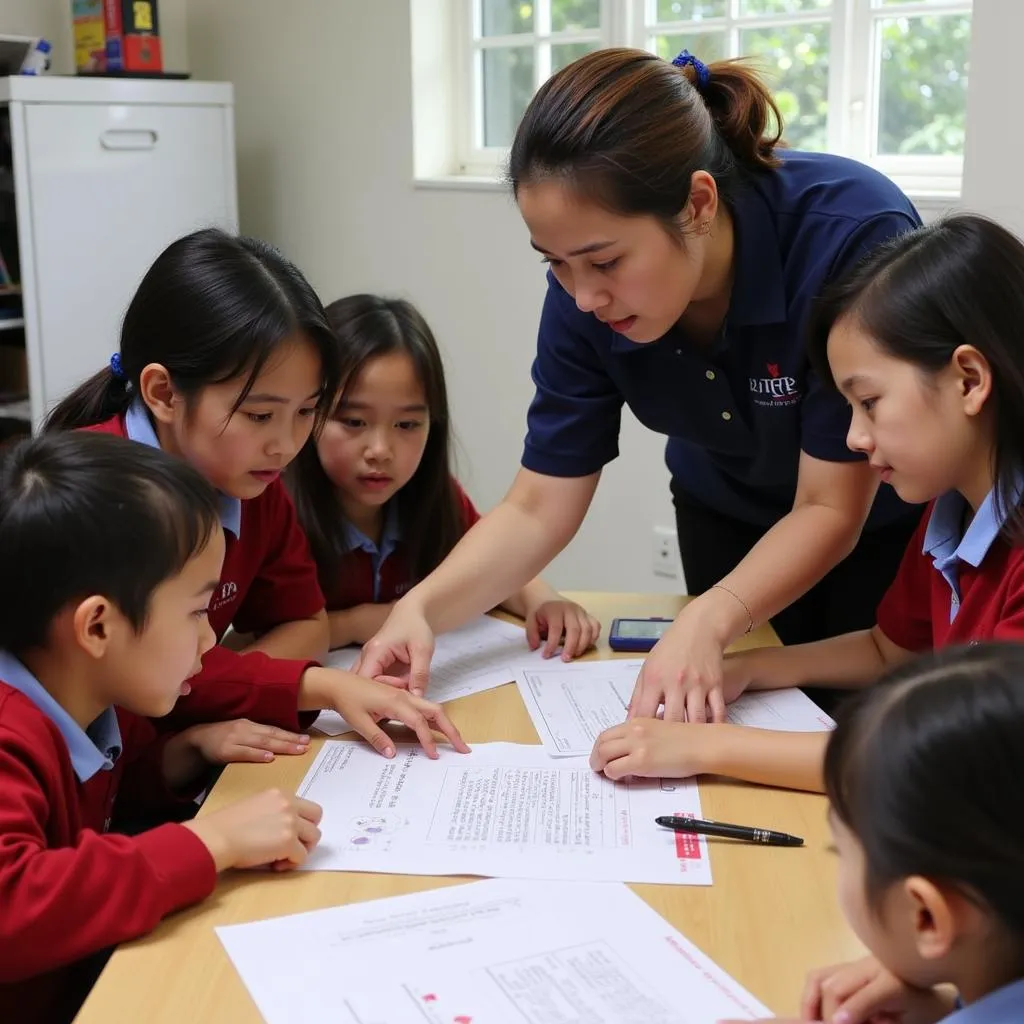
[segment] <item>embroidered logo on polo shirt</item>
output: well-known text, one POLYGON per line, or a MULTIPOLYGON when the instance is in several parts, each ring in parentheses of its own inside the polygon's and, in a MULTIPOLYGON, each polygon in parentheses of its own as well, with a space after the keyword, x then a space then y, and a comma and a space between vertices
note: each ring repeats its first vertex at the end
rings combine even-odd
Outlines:
POLYGON ((782 375, 779 363, 766 363, 767 377, 749 377, 750 390, 755 404, 767 407, 782 407, 795 405, 800 401, 800 395, 795 377, 782 375))
POLYGON ((216 593, 210 604, 208 611, 213 612, 219 610, 232 602, 237 598, 238 592, 238 586, 236 582, 229 581, 224 583, 216 593))

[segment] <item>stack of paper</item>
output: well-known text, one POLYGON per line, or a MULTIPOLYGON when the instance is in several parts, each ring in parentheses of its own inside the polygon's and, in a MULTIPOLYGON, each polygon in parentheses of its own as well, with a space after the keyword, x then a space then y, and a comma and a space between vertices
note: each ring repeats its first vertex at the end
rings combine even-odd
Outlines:
MULTIPOLYGON (((431 669, 429 699, 441 703, 516 681, 545 748, 554 756, 589 754, 597 734, 624 720, 642 660, 623 659, 565 663, 558 659, 544 659, 540 653, 528 650, 523 627, 485 616, 438 638, 431 669)), ((728 707, 728 720, 735 724, 786 731, 821 731, 833 728, 835 723, 798 689, 750 692, 728 707)), ((336 711, 323 711, 314 725, 327 736, 338 736, 351 728, 336 711)), ((347 670, 355 664, 359 649, 348 648, 330 653, 326 665, 347 670)))
MULTIPOLYGON (((624 721, 642 661, 609 660, 529 668, 520 672, 517 680, 520 692, 547 753, 557 757, 589 755, 599 733, 624 721)), ((798 689, 749 692, 727 707, 727 719, 733 724, 785 731, 826 731, 836 724, 798 689)))
POLYGON ((314 1015, 342 1024, 670 1024, 709 1024, 725 1018, 749 1020, 769 1016, 769 1011, 622 884, 574 883, 486 881, 219 929, 217 933, 267 1024, 293 1024, 313 994, 318 1005, 314 1015))
MULTIPOLYGON (((456 630, 438 637, 430 674, 429 699, 441 703, 513 682, 522 669, 562 663, 543 658, 539 651, 529 651, 524 628, 495 618, 484 616, 456 630)), ((349 731, 351 727, 335 711, 324 711, 314 724, 324 734, 334 736, 349 731)), ((331 667, 349 669, 356 663, 359 651, 353 647, 331 652, 326 662, 331 667)))
POLYGON ((325 742, 298 792, 323 806, 322 839, 303 867, 309 870, 347 870, 428 875, 465 874, 505 877, 709 885, 711 871, 704 837, 658 828, 657 815, 702 816, 697 786, 692 780, 643 780, 615 784, 591 770, 586 758, 551 760, 541 746, 502 743, 480 744, 465 756, 441 747, 438 761, 430 761, 418 746, 402 746, 393 760, 385 760, 361 742, 336 740, 325 742))

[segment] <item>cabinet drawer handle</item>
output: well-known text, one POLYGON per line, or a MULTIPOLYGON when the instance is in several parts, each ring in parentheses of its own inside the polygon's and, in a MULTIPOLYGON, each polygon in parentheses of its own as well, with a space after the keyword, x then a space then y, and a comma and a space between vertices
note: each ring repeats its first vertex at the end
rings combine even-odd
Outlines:
POLYGON ((113 151, 128 151, 151 150, 157 146, 158 135, 155 130, 109 129, 101 134, 100 141, 102 148, 113 151))

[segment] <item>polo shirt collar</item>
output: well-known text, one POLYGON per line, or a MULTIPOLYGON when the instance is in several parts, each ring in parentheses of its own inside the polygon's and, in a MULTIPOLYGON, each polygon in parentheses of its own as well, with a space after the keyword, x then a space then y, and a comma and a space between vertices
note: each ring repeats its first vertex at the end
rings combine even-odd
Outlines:
POLYGON ((84 730, 50 694, 22 662, 6 651, 0 650, 0 679, 27 697, 59 730, 66 744, 73 769, 80 782, 85 783, 99 772, 111 770, 122 751, 122 740, 114 707, 108 707, 84 730))
POLYGON ((945 1019, 946 1024, 1015 1024, 1024 1018, 1024 980, 1019 980, 997 990, 970 1004, 959 1009, 945 1019))
POLYGON ((755 326, 785 323, 788 315, 782 257, 778 235, 772 213, 765 199, 751 182, 741 186, 730 211, 734 230, 734 279, 728 314, 729 326, 755 326))
POLYGON ((380 543, 376 543, 350 522, 345 522, 345 536, 349 550, 361 550, 383 563, 395 550, 400 540, 400 535, 397 502, 392 500, 387 505, 380 543))
MULTIPOLYGON (((930 556, 938 567, 955 560, 979 567, 1004 526, 1006 518, 1005 512, 997 507, 996 494, 994 489, 986 497, 976 512, 965 532, 962 527, 967 502, 959 492, 952 491, 942 495, 935 502, 926 528, 923 545, 923 553, 930 556)), ((1019 495, 1024 488, 1023 482, 1016 490, 1019 495)))
MULTIPOLYGON (((125 430, 129 439, 154 448, 161 447, 152 423, 143 403, 137 399, 130 406, 125 415, 125 430)), ((218 492, 218 504, 220 521, 223 528, 231 532, 236 539, 240 537, 242 506, 240 499, 218 492)))

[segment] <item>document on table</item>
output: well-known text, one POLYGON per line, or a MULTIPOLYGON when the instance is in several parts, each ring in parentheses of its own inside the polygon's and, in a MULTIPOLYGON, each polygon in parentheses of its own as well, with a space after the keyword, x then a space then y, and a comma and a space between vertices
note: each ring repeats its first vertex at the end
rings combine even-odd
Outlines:
POLYGON ((768 1010, 623 884, 577 882, 572 884, 502 880, 478 882, 216 929, 220 939, 267 1024, 291 1024, 314 993, 322 1016, 340 1024, 584 1024, 710 1024, 724 1018, 748 1020, 771 1016, 768 1010))
MULTIPOLYGON (((438 636, 431 668, 430 681, 427 696, 430 700, 441 703, 513 682, 521 669, 553 663, 528 647, 525 630, 520 626, 488 616, 483 616, 458 629, 438 636)), ((316 728, 327 735, 336 736, 348 731, 352 728, 335 711, 323 711, 315 723, 316 728)), ((351 669, 359 656, 357 648, 343 648, 329 654, 325 664, 334 668, 351 669)))
POLYGON ((431 761, 419 747, 401 746, 395 758, 387 761, 360 741, 326 741, 297 792, 323 806, 322 840, 302 868, 310 870, 347 870, 424 875, 466 874, 502 877, 708 885, 712 880, 705 838, 661 828, 654 823, 657 815, 701 816, 696 783, 682 780, 643 780, 616 784, 591 770, 586 758, 552 761, 541 746, 500 743, 479 744, 467 755, 441 747, 439 760, 431 761))
MULTIPOLYGON (((543 744, 550 755, 559 757, 588 755, 599 733, 624 721, 642 660, 609 660, 577 663, 552 670, 542 666, 523 669, 517 679, 520 692, 543 744)), ((826 731, 836 723, 798 689, 749 692, 727 707, 728 721, 734 724, 784 731, 826 731)))

